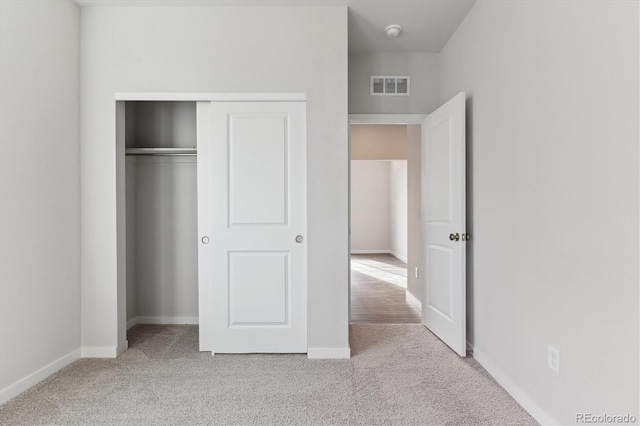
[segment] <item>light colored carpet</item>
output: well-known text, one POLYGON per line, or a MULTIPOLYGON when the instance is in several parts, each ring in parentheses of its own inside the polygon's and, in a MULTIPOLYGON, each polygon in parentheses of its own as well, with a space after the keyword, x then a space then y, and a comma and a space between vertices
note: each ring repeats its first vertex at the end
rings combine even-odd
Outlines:
POLYGON ((73 424, 94 425, 107 424, 130 425, 344 425, 536 425, 535 421, 471 358, 461 359, 421 325, 391 325, 357 324, 351 326, 351 345, 353 356, 350 360, 308 360, 305 355, 212 355, 197 351, 198 326, 137 326, 129 331, 130 349, 116 359, 81 359, 0 407, 0 425, 73 424))

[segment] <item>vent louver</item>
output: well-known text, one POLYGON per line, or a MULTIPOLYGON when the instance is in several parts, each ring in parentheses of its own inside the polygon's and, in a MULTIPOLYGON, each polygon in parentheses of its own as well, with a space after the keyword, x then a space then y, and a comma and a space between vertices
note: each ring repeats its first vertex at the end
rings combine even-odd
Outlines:
POLYGON ((410 92, 410 76, 370 76, 370 95, 395 96, 409 96, 410 92))

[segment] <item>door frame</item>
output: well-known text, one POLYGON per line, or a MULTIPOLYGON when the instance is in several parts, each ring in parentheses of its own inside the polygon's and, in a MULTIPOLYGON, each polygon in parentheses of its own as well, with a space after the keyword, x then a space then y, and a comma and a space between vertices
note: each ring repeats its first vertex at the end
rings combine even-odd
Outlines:
MULTIPOLYGON (((349 124, 385 124, 390 125, 394 124, 398 125, 421 124, 423 119, 429 115, 427 114, 349 114, 349 124)), ((349 153, 349 160, 350 158, 350 151, 349 153)))
POLYGON ((422 120, 426 118, 429 114, 348 114, 349 127, 348 148, 348 177, 347 182, 348 204, 348 261, 349 267, 347 272, 348 290, 348 315, 349 325, 351 322, 351 230, 351 124, 358 124, 385 125, 397 125, 422 124, 422 120))
POLYGON ((190 102, 207 101, 220 102, 303 101, 307 101, 307 93, 227 93, 151 92, 115 92, 113 106, 116 112, 116 120, 114 140, 115 148, 116 219, 116 262, 117 278, 115 283, 116 289, 116 310, 112 314, 115 321, 113 332, 116 337, 117 346, 113 350, 107 347, 93 355, 100 357, 115 358, 128 348, 127 333, 126 290, 127 286, 126 277, 127 264, 126 259, 126 201, 125 186, 126 182, 125 165, 125 101, 186 101, 190 102))

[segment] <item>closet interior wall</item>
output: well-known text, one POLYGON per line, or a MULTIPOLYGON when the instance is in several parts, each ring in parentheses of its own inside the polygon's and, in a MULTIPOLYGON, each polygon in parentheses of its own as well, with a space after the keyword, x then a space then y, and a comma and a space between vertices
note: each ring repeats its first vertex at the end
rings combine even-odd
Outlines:
MULTIPOLYGON (((128 328, 139 323, 197 323, 198 315, 197 222, 197 187, 196 156, 155 155, 126 155, 126 172, 127 316, 128 328)), ((125 107, 125 148, 196 148, 196 102, 174 102, 128 101, 125 107)))

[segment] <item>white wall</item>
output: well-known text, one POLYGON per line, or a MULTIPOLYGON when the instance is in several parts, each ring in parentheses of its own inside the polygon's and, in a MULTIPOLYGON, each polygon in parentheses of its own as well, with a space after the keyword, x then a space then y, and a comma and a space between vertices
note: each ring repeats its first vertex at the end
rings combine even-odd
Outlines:
POLYGON ((367 124, 363 125, 353 124, 350 132, 351 168, 351 253, 391 253, 406 262, 407 254, 407 125, 377 125, 367 124))
POLYGON ((431 53, 399 53, 353 54, 349 56, 349 113, 410 113, 425 114, 437 109, 439 97, 439 80, 438 55, 431 53), (370 96, 369 80, 371 75, 409 75, 411 79, 410 96, 370 96))
POLYGON ((407 186, 407 160, 396 160, 390 161, 389 178, 390 239, 390 249, 392 254, 399 259, 405 262, 408 260, 407 254, 408 210, 407 197, 408 193, 407 186))
POLYGON ((112 355, 124 346, 123 323, 118 323, 117 300, 126 276, 117 268, 124 263, 116 248, 125 244, 117 238, 116 218, 124 216, 124 205, 116 207, 115 92, 307 92, 308 164, 308 343, 311 348, 348 348, 348 208, 347 77, 347 9, 339 6, 287 8, 279 7, 84 7, 81 13, 82 162, 82 342, 91 352, 112 355))
POLYGON ((126 275, 126 317, 128 322, 139 316, 137 305, 137 262, 137 219, 136 214, 138 210, 137 205, 139 201, 137 187, 138 187, 137 172, 137 158, 132 156, 126 158, 125 163, 126 213, 126 275))
POLYGON ((359 124, 352 124, 350 127, 350 144, 351 160, 398 160, 407 158, 407 148, 406 125, 359 124))
POLYGON ((129 170, 134 172, 127 176, 127 184, 135 188, 135 214, 127 219, 127 233, 133 230, 135 243, 127 248, 127 255, 133 250, 134 276, 133 281, 127 281, 127 295, 131 291, 135 293, 134 310, 128 312, 127 321, 144 316, 143 322, 156 320, 166 322, 191 323, 198 318, 198 277, 197 188, 196 157, 140 157, 135 158, 129 170), (134 230, 128 227, 133 223, 134 230))
POLYGON ((127 147, 155 147, 164 148, 168 147, 187 148, 194 148, 197 144, 196 102, 158 101, 133 101, 126 102, 125 123, 125 133, 126 139, 125 143, 127 147))
POLYGON ((638 334, 639 266, 638 233, 639 48, 638 3, 622 1, 593 2, 481 1, 475 5, 441 53, 442 102, 461 91, 468 92, 468 136, 472 161, 470 194, 473 261, 469 293, 472 297, 470 332, 475 355, 540 421, 574 424, 576 412, 638 415, 638 334), (547 344, 560 349, 561 370, 559 375, 547 368, 547 344))
POLYGON ((351 160, 351 253, 386 253, 390 251, 391 245, 390 189, 390 161, 351 160))
POLYGON ((0 1, 0 168, 1 172, 0 205, 0 404, 78 357, 80 344, 80 251, 79 144, 79 9, 72 1, 0 1))

